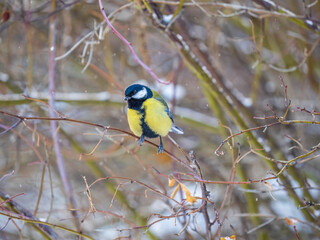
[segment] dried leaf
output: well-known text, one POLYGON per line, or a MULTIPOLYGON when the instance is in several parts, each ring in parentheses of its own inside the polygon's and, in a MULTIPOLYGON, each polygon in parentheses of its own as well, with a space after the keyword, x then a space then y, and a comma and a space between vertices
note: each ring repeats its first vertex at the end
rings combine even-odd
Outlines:
POLYGON ((236 240, 236 236, 234 235, 233 235, 229 237, 221 237, 220 240, 236 240))
POLYGON ((271 192, 273 190, 272 186, 267 182, 264 182, 264 183, 270 190, 271 192))
POLYGON ((268 187, 270 195, 271 196, 273 200, 277 201, 277 200, 273 195, 271 191, 273 190, 272 186, 267 182, 264 182, 265 186, 268 187))
POLYGON ((178 184, 175 189, 171 196, 172 200, 173 199, 179 189, 180 185, 181 184, 178 184))
POLYGON ((176 181, 174 178, 169 177, 168 180, 168 185, 169 187, 173 187, 176 181))
POLYGON ((290 218, 285 217, 285 220, 287 224, 291 226, 295 226, 295 224, 299 221, 297 219, 293 218, 290 219, 290 218))
POLYGON ((186 200, 191 203, 193 204, 194 203, 198 200, 196 199, 198 198, 191 196, 191 194, 189 190, 186 186, 181 183, 180 184, 182 189, 186 195, 186 200))

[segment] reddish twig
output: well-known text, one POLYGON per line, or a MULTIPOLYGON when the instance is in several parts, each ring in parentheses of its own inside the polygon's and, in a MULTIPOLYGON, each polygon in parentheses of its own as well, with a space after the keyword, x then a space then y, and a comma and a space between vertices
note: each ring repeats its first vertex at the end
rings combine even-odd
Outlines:
POLYGON ((27 99, 31 101, 39 102, 40 103, 46 106, 50 109, 56 113, 56 115, 61 117, 64 115, 62 114, 57 111, 48 103, 39 99, 34 98, 27 96, 23 94, 22 96, 27 99))
POLYGON ((127 152, 134 157, 137 161, 142 167, 144 171, 147 170, 152 176, 161 188, 162 189, 164 193, 166 193, 166 189, 165 187, 156 175, 151 169, 151 168, 144 163, 143 162, 141 158, 133 151, 129 148, 125 147, 121 142, 115 140, 110 137, 109 140, 117 144, 127 152))
MULTIPOLYGON (((229 139, 242 134, 246 132, 248 132, 264 128, 263 132, 265 132, 268 127, 279 124, 285 124, 287 125, 294 122, 298 123, 298 122, 302 123, 302 121, 289 120, 285 120, 289 112, 290 108, 290 102, 289 100, 289 105, 287 105, 287 96, 286 96, 285 101, 286 107, 286 111, 283 116, 284 117, 278 117, 274 110, 273 110, 269 104, 267 104, 267 107, 271 110, 274 115, 273 116, 265 117, 253 117, 256 119, 275 119, 278 121, 265 125, 256 127, 243 130, 226 138, 224 141, 223 140, 217 149, 216 148, 215 154, 219 156, 223 155, 224 154, 223 150, 222 152, 219 151, 221 148, 229 139)), ((285 95, 288 95, 287 94, 287 87, 285 84, 285 95)), ((311 123, 315 124, 318 122, 313 122, 311 123)))
POLYGON ((171 200, 172 201, 179 205, 183 207, 187 207, 181 203, 180 203, 174 199, 159 191, 140 181, 136 180, 133 179, 128 177, 112 176, 107 176, 109 177, 105 177, 97 179, 92 183, 89 185, 89 189, 95 184, 98 182, 102 181, 106 181, 110 179, 114 179, 127 180, 131 182, 129 183, 136 183, 142 186, 159 195, 171 200))
POLYGON ((89 156, 93 154, 99 146, 101 143, 107 131, 107 127, 106 130, 105 128, 101 136, 99 141, 90 153, 81 153, 79 159, 80 161, 82 158, 82 156, 89 156))
MULTIPOLYGON (((39 151, 37 149, 29 140, 20 133, 17 131, 13 129, 11 129, 15 134, 19 136, 22 140, 26 142, 35 153, 41 163, 41 164, 45 164, 45 162, 39 151)), ((9 128, 8 126, 1 124, 0 123, 0 128, 6 129, 9 128)), ((19 119, 23 121, 23 119, 19 119)))
POLYGON ((89 66, 90 68, 102 77, 108 81, 118 89, 124 92, 124 90, 122 86, 112 77, 111 77, 106 73, 98 67, 92 63, 90 63, 89 66))
MULTIPOLYGON (((302 158, 308 157, 320 149, 320 144, 316 145, 317 146, 312 147, 310 151, 304 154, 291 159, 292 160, 287 161, 277 174, 273 174, 273 176, 272 177, 268 177, 260 179, 244 181, 240 182, 228 181, 214 181, 206 180, 190 179, 180 178, 179 181, 195 182, 211 184, 246 184, 257 183, 261 183, 265 182, 269 180, 276 179, 289 167, 289 164, 293 163, 302 158)), ((158 174, 167 178, 170 176, 160 173, 156 170, 158 174)))
POLYGON ((104 18, 107 23, 107 24, 115 35, 121 39, 124 43, 130 50, 136 62, 142 66, 154 79, 160 83, 168 85, 172 82, 168 82, 160 80, 156 74, 152 71, 152 69, 143 62, 142 61, 137 55, 135 51, 132 46, 132 44, 115 29, 109 20, 106 14, 105 13, 104 8, 102 4, 102 0, 99 0, 99 4, 101 12, 104 17, 104 18))
POLYGON ((269 124, 265 125, 252 128, 247 129, 239 132, 228 137, 223 141, 221 143, 217 149, 216 148, 215 154, 219 156, 224 155, 224 153, 222 150, 220 153, 220 150, 224 144, 230 140, 230 139, 243 134, 243 133, 252 131, 260 129, 267 129, 267 128, 272 126, 275 125, 280 124, 280 122, 276 122, 269 124))
POLYGON ((300 238, 295 225, 293 225, 293 230, 294 228, 295 235, 297 239, 298 240, 300 240, 300 238))
POLYGON ((297 111, 298 110, 302 112, 306 112, 310 114, 311 114, 312 118, 312 121, 315 121, 316 119, 316 115, 320 115, 320 112, 313 110, 307 110, 304 106, 303 108, 297 107, 297 111))
POLYGON ((22 193, 18 194, 9 198, 8 198, 4 201, 0 203, 0 207, 1 206, 6 203, 10 202, 11 200, 19 196, 25 195, 25 193, 22 193))
POLYGON ((130 225, 134 227, 138 226, 133 222, 126 218, 120 215, 114 213, 110 211, 108 211, 96 210, 97 213, 101 213, 106 215, 110 215, 118 218, 124 220, 124 222, 125 222, 130 225))
MULTIPOLYGON (((108 126, 107 127, 100 124, 85 121, 63 117, 31 117, 21 116, 4 111, 0 110, 0 114, 2 114, 10 116, 21 119, 22 121, 29 120, 36 120, 57 121, 61 121, 72 122, 76 123, 83 124, 109 130, 120 132, 137 139, 139 139, 140 138, 131 133, 127 131, 121 129, 108 126)), ((194 170, 190 165, 185 162, 168 151, 164 149, 164 153, 180 164, 188 169, 193 172, 194 170)), ((146 139, 145 142, 157 148, 158 148, 158 145, 146 139)), ((3 127, 6 128, 8 127, 3 127)))
POLYGON ((12 219, 8 218, 6 223, 5 224, 1 229, 0 227, 0 231, 3 231, 11 220, 12 219))

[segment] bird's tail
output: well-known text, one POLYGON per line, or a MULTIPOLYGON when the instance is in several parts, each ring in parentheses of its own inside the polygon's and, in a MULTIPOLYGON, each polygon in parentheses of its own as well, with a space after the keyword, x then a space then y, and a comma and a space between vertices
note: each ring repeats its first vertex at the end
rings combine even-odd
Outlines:
POLYGON ((184 131, 180 128, 173 124, 170 130, 170 132, 172 132, 178 134, 184 134, 184 131))

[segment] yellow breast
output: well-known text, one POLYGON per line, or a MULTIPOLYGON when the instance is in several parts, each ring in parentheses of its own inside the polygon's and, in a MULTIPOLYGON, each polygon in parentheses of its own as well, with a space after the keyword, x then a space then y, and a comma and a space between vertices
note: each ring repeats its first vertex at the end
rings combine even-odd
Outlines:
POLYGON ((165 110, 166 110, 166 106, 165 106, 159 101, 153 98, 151 98, 146 100, 143 104, 143 106, 145 110, 145 119, 144 119, 149 128, 157 134, 161 136, 166 136, 171 128, 172 126, 172 121, 165 110))
POLYGON ((132 109, 128 109, 127 114, 129 126, 131 130, 135 135, 140 137, 142 134, 142 129, 141 125, 142 113, 141 113, 137 111, 132 109))

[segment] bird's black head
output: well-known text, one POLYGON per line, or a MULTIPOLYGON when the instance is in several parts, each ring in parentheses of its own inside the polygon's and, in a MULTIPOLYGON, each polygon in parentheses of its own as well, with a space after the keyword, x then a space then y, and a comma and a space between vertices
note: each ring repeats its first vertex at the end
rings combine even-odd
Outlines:
POLYGON ((153 95, 151 89, 146 86, 138 84, 134 84, 130 86, 125 90, 125 96, 124 100, 128 101, 128 107, 132 109, 140 109, 141 106, 143 102, 147 99, 152 97, 153 95))

